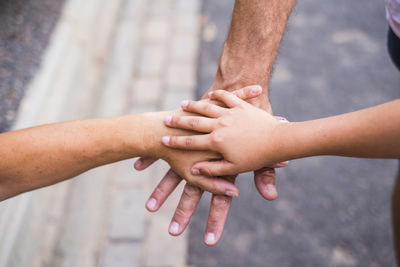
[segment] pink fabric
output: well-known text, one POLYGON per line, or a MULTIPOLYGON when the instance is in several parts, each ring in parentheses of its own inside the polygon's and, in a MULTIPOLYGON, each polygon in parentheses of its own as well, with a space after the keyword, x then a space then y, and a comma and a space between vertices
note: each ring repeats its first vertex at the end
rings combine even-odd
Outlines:
POLYGON ((386 17, 393 31, 396 35, 400 37, 400 0, 385 0, 386 8, 386 17))

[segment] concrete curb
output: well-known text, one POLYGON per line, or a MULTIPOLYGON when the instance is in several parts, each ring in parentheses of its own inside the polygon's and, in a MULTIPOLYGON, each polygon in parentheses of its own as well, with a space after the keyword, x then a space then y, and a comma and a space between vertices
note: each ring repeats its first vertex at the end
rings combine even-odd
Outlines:
MULTIPOLYGON (((166 0, 92 0, 86 1, 68 0, 44 56, 40 70, 30 85, 20 108, 14 129, 52 122, 93 117, 115 116, 134 111, 139 112, 177 107, 182 99, 192 98, 194 92, 199 22, 198 17, 200 0, 166 0), (179 86, 180 66, 188 66, 185 86, 179 86), (152 81, 154 86, 152 95, 142 88, 148 86, 147 81, 152 81)), ((124 266, 124 262, 131 266, 184 266, 186 261, 187 239, 185 235, 179 238, 168 237, 167 227, 179 195, 171 198, 162 211, 153 215, 143 211, 146 198, 166 167, 161 164, 142 174, 132 174, 131 162, 123 162, 99 168, 81 175, 76 179, 10 199, 0 204, 0 239, 2 243, 0 253, 0 266, 124 266), (139 231, 130 229, 129 219, 136 219, 139 231), (133 190, 121 189, 118 185, 122 181, 128 183, 133 190), (122 246, 117 236, 124 238, 124 232, 129 242, 122 246), (133 206, 123 207, 124 201, 132 201, 133 206), (130 234, 139 238, 129 239, 130 234)))

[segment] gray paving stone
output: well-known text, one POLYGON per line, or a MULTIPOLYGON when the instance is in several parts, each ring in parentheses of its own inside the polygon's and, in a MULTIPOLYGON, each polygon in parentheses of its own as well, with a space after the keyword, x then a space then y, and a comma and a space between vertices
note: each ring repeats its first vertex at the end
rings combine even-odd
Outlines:
POLYGON ((146 212, 144 206, 148 196, 145 192, 137 190, 121 191, 119 190, 115 192, 114 199, 111 210, 112 210, 111 225, 109 236, 111 240, 135 240, 139 241, 142 240, 145 234, 146 212))
POLYGON ((163 106, 162 106, 164 110, 171 110, 175 109, 180 108, 181 102, 184 100, 192 99, 195 97, 194 96, 193 92, 183 90, 179 90, 175 91, 169 90, 165 95, 164 101, 163 102, 163 106))
POLYGON ((133 86, 133 105, 141 104, 139 105, 148 104, 157 104, 159 101, 161 97, 162 93, 162 84, 160 79, 152 78, 154 79, 146 78, 139 78, 134 81, 133 86))
POLYGON ((144 38, 148 41, 161 42, 165 41, 169 36, 170 32, 169 18, 159 18, 155 17, 157 18, 152 18, 146 23, 145 30, 144 38))
POLYGON ((172 7, 172 0, 153 0, 152 3, 152 5, 149 11, 148 10, 148 15, 154 17, 160 18, 171 17, 172 7))
POLYGON ((114 182, 116 190, 136 190, 141 191, 149 189, 148 180, 150 173, 150 168, 143 171, 136 171, 133 166, 135 159, 130 159, 117 163, 115 175, 115 182, 114 182))
MULTIPOLYGON (((187 232, 178 237, 173 237, 168 234, 168 230, 169 224, 181 195, 183 189, 184 183, 181 183, 163 205, 163 207, 156 213, 151 214, 148 226, 147 238, 146 239, 144 245, 145 250, 143 254, 143 266, 147 267, 170 266, 185 266, 187 254, 187 232), (166 248, 168 252, 166 253, 166 248)), ((153 183, 152 186, 156 185, 161 177, 165 174, 168 169, 168 165, 164 162, 157 162, 153 169, 154 173, 151 179, 153 183)))
POLYGON ((170 221, 170 217, 164 216, 165 217, 157 216, 157 219, 153 220, 149 226, 150 227, 148 241, 146 245, 146 251, 144 255, 144 266, 148 267, 163 266, 183 266, 186 262, 186 250, 185 233, 181 236, 177 237, 170 236, 168 233, 168 228, 170 221), (180 257, 176 257, 176 255, 180 255, 180 257), (168 253, 165 251, 168 250, 168 253))
POLYGON ((136 114, 150 112, 155 112, 160 111, 160 109, 159 105, 149 103, 151 104, 137 104, 129 109, 127 113, 130 114, 136 114))
POLYGON ((139 264, 141 252, 141 247, 139 243, 111 243, 106 246, 104 250, 100 264, 100 267, 133 267, 140 266, 139 264))
POLYGON ((184 14, 189 14, 193 16, 197 15, 199 13, 201 6, 201 1, 199 0, 175 0, 175 6, 178 10, 184 14))
POLYGON ((192 15, 188 14, 184 13, 186 14, 181 14, 174 16, 174 20, 173 24, 174 26, 174 30, 178 32, 185 32, 192 33, 197 35, 198 34, 200 29, 199 27, 200 17, 197 15, 192 15))
POLYGON ((182 89, 191 92, 195 86, 196 80, 196 68, 192 62, 172 62, 168 67, 167 71, 166 80, 166 84, 168 88, 173 90, 182 89))
POLYGON ((197 61, 197 56, 199 45, 199 40, 197 35, 193 33, 189 32, 183 32, 179 33, 176 33, 172 39, 170 48, 171 52, 171 61, 188 62, 193 63, 197 61))
POLYGON ((165 44, 161 43, 145 43, 142 48, 139 64, 139 73, 140 77, 155 77, 160 76, 163 70, 166 58, 166 49, 165 44))

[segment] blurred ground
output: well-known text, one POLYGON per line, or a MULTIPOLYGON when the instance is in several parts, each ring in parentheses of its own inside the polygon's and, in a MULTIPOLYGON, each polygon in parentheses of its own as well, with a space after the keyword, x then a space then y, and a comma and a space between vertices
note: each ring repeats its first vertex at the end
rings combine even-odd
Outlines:
MULTIPOLYGON (((203 199, 191 223, 190 230, 189 263, 198 266, 262 267, 269 266, 289 267, 294 266, 395 266, 392 245, 390 217, 390 195, 397 162, 393 160, 375 160, 319 157, 294 161, 286 168, 278 171, 278 181, 279 199, 273 202, 267 202, 260 197, 254 187, 251 174, 242 175, 237 181, 242 195, 234 200, 222 240, 215 248, 208 248, 198 240, 203 239, 210 198, 203 199)), ((345 0, 332 1, 326 0, 316 1, 304 0, 298 2, 290 21, 273 75, 271 100, 276 114, 286 116, 289 120, 298 121, 338 114, 382 103, 400 97, 400 74, 391 63, 386 50, 386 39, 387 25, 385 19, 383 1, 345 0)), ((206 20, 203 30, 199 68, 198 95, 202 94, 212 83, 221 47, 229 22, 234 0, 204 0, 203 13, 206 20)))
POLYGON ((59 16, 64 0, 0 0, 0 81, 0 132, 8 130, 15 119, 17 110, 27 85, 38 68, 42 54, 48 42, 50 35, 59 16))

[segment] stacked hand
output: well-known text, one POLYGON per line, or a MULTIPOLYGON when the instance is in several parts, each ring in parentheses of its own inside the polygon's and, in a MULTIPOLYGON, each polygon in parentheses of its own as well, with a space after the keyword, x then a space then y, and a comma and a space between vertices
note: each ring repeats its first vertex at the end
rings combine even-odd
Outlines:
MULTIPOLYGON (((218 242, 222 234, 232 198, 238 196, 239 191, 233 184, 238 173, 249 170, 255 170, 255 185, 262 196, 270 201, 277 197, 277 192, 275 186, 275 167, 284 167, 286 163, 271 164, 270 167, 265 167, 260 160, 254 159, 251 169, 241 166, 241 162, 249 163, 249 159, 238 158, 235 153, 228 154, 225 146, 232 146, 231 139, 226 139, 227 135, 223 135, 224 130, 215 126, 232 126, 234 112, 239 113, 245 104, 252 108, 253 116, 262 114, 272 120, 273 125, 278 121, 267 113, 239 99, 259 98, 262 90, 259 86, 249 86, 230 94, 221 90, 209 95, 216 101, 205 100, 194 102, 184 101, 182 107, 184 111, 193 113, 170 114, 164 119, 167 126, 211 134, 189 137, 166 137, 162 140, 167 146, 192 150, 202 150, 198 153, 209 153, 198 157, 198 163, 192 168, 187 168, 187 164, 179 164, 180 159, 168 161, 172 167, 154 190, 146 204, 146 208, 150 211, 157 211, 168 197, 183 179, 187 180, 180 201, 170 224, 169 231, 171 235, 180 235, 184 231, 200 200, 204 190, 213 192, 206 231, 205 239, 206 245, 213 246, 218 242), (182 170, 183 165, 187 170, 182 170), (226 181, 231 182, 230 186, 226 181), (215 182, 210 185, 210 181, 215 182)), ((245 140, 251 138, 262 138, 262 132, 244 132, 239 127, 234 134, 242 136, 244 144, 248 144, 245 140)), ((153 158, 141 158, 135 164, 136 170, 143 170, 157 160, 153 158)), ((248 146, 247 150, 254 149, 248 146)), ((245 120, 249 118, 240 118, 245 120)))
POLYGON ((210 177, 217 177, 236 174, 261 168, 266 165, 275 166, 273 165, 281 159, 276 155, 280 155, 279 150, 282 145, 279 134, 280 122, 270 114, 247 103, 237 97, 233 94, 223 90, 219 90, 210 93, 210 98, 214 100, 219 100, 227 106, 223 107, 202 101, 184 101, 181 108, 186 111, 204 116, 168 116, 165 124, 170 127, 187 130, 196 131, 200 135, 182 136, 164 136, 162 140, 165 145, 169 147, 185 150, 196 151, 212 151, 223 156, 218 160, 214 159, 196 163, 191 169, 192 175, 206 175, 210 177))

